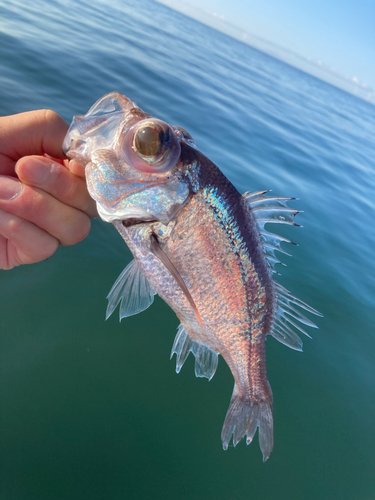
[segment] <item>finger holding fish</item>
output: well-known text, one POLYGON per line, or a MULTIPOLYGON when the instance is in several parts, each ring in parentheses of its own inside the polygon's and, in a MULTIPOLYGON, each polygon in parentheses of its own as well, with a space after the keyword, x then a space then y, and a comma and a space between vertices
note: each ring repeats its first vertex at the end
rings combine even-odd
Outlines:
POLYGON ((0 175, 14 175, 14 170, 16 162, 21 158, 30 155, 38 155, 42 156, 46 154, 54 158, 61 160, 65 158, 62 148, 63 139, 68 129, 68 125, 63 118, 53 111, 48 109, 40 109, 8 116, 0 117, 0 175))
POLYGON ((73 244, 82 240, 88 233, 90 225, 89 218, 97 216, 95 203, 87 192, 84 168, 76 162, 68 160, 63 153, 62 144, 68 125, 58 114, 50 110, 38 110, 0 118, 0 262, 0 269, 10 269, 17 265, 38 262, 47 258, 54 254, 60 244, 73 244))
POLYGON ((2 176, 0 179, 0 209, 26 221, 45 231, 57 240, 62 245, 71 245, 83 240, 88 235, 90 228, 90 219, 86 213, 73 207, 67 205, 41 189, 27 185, 15 178, 8 176, 2 176))
POLYGON ((71 172, 79 170, 82 176, 82 167, 76 164, 77 162, 65 160, 63 164, 59 163, 48 157, 32 156, 28 156, 20 159, 16 164, 15 171, 18 177, 23 184, 39 189, 46 193, 65 205, 76 209, 84 213, 90 218, 97 217, 96 202, 92 199, 87 190, 85 179, 71 172), (69 163, 73 164, 70 168, 69 163))

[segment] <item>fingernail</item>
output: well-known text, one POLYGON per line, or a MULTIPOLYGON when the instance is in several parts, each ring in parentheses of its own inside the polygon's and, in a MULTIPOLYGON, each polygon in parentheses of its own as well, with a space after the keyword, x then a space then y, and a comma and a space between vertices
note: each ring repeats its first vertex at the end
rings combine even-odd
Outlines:
POLYGON ((51 172, 51 161, 47 161, 41 160, 37 158, 32 157, 28 157, 27 160, 22 158, 22 168, 20 165, 20 172, 16 164, 15 169, 21 179, 37 185, 43 185, 47 180, 51 172))
POLYGON ((6 176, 0 176, 0 200, 7 201, 11 200, 19 195, 22 190, 22 183, 18 180, 14 178, 6 176))

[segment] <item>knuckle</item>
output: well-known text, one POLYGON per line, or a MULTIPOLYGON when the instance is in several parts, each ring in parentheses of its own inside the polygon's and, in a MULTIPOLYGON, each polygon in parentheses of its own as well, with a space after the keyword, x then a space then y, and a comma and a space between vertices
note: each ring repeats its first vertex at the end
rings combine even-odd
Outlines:
POLYGON ((59 114, 54 111, 50 109, 37 109, 39 110, 34 110, 30 112, 32 115, 36 123, 45 125, 45 127, 48 127, 52 125, 64 123, 64 121, 60 116, 59 114))
POLYGON ((39 135, 39 139, 44 143, 46 137, 57 136, 63 136, 66 132, 69 126, 61 116, 56 112, 50 109, 42 109, 32 111, 35 122, 38 126, 39 135))
POLYGON ((8 222, 8 227, 10 231, 11 234, 21 233, 26 222, 25 220, 19 217, 10 217, 9 221, 8 222))
POLYGON ((50 109, 44 109, 39 111, 44 114, 43 115, 45 122, 46 123, 50 125, 56 125, 58 126, 65 125, 65 120, 56 112, 50 109))

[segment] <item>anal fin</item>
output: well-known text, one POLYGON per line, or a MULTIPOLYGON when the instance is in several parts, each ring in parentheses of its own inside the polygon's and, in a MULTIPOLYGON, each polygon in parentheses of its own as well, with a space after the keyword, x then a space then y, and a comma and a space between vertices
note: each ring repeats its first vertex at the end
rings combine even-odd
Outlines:
POLYGON ((172 347, 171 359, 174 353, 177 355, 176 366, 176 372, 179 373, 190 352, 192 352, 195 357, 195 373, 197 377, 204 377, 211 380, 215 373, 218 365, 218 353, 214 351, 207 346, 192 340, 187 333, 182 324, 180 324, 172 347))

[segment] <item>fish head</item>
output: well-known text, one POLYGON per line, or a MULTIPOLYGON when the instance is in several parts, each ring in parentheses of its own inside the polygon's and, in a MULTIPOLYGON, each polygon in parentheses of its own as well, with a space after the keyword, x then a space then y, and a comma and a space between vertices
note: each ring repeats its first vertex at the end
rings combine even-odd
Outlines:
POLYGON ((184 204, 189 197, 189 184, 181 169, 181 143, 188 144, 194 148, 194 143, 190 135, 182 128, 172 126, 144 112, 128 98, 117 92, 111 92, 97 101, 85 115, 75 116, 64 140, 63 149, 67 157, 75 160, 85 166, 87 184, 90 195, 95 199, 100 217, 109 222, 128 219, 157 220, 167 224, 184 204))

